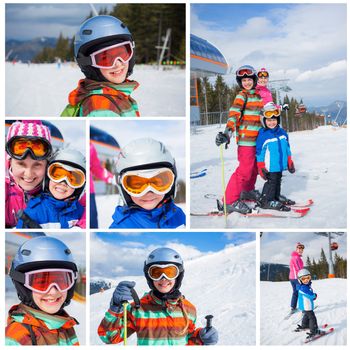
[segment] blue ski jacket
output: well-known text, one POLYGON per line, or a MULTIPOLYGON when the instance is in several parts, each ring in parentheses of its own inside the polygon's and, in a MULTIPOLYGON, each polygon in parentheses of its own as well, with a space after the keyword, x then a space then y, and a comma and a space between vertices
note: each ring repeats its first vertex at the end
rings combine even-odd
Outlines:
POLYGON ((117 206, 115 212, 112 217, 113 221, 109 228, 144 228, 148 229, 157 228, 177 228, 181 226, 185 226, 186 220, 185 215, 181 208, 175 205, 173 201, 169 201, 160 207, 150 210, 146 210, 139 207, 117 206))
POLYGON ((311 287, 312 282, 307 283, 309 284, 300 284, 297 286, 298 292, 298 308, 302 311, 310 311, 314 310, 314 300, 315 300, 317 296, 313 291, 311 287))
MULTIPOLYGON (((26 214, 43 228, 64 229, 70 228, 76 225, 76 224, 82 216, 85 208, 76 200, 69 201, 59 200, 56 199, 47 193, 42 193, 38 196, 30 200, 24 212, 26 214)), ((19 219, 16 228, 26 228, 22 219, 19 219)))
POLYGON ((256 142, 256 154, 257 162, 265 162, 265 166, 269 172, 281 172, 288 168, 288 156, 291 156, 291 152, 287 132, 278 125, 274 129, 264 128, 260 128, 258 136, 256 142))

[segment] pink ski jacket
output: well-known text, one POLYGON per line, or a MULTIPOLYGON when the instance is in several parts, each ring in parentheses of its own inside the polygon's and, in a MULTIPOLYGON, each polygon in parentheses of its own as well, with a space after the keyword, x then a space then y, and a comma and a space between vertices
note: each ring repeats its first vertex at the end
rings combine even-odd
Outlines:
POLYGON ((291 254, 290 265, 290 269, 289 278, 290 280, 295 279, 297 279, 297 275, 299 270, 303 269, 304 265, 303 261, 300 255, 295 251, 294 250, 291 254))

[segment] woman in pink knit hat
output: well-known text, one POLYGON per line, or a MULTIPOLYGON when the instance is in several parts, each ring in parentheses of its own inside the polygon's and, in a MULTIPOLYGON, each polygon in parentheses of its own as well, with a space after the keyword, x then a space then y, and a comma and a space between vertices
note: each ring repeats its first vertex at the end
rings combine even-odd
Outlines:
POLYGON ((26 121, 16 121, 9 127, 6 142, 7 160, 6 158, 7 172, 5 182, 5 220, 6 228, 15 227, 17 222, 17 215, 18 211, 25 208, 28 200, 42 191, 42 183, 44 179, 48 159, 52 153, 51 136, 49 128, 40 121, 28 120, 26 121))
POLYGON ((298 296, 298 292, 297 288, 298 282, 298 277, 297 275, 300 270, 303 269, 304 265, 302 258, 302 255, 305 247, 302 243, 298 242, 296 245, 296 249, 291 253, 289 279, 293 289, 293 292, 291 300, 291 313, 294 313, 297 309, 296 310, 298 296))

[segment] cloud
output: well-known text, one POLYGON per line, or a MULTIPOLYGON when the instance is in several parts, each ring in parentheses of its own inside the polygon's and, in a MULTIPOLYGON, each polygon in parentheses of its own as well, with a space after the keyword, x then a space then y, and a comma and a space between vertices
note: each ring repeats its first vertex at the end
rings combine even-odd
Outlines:
POLYGON ((305 71, 298 76, 295 80, 296 82, 300 82, 316 80, 316 81, 323 80, 331 80, 337 77, 342 77, 346 76, 347 66, 347 64, 346 60, 339 60, 341 61, 334 62, 324 67, 314 70, 309 70, 305 71))

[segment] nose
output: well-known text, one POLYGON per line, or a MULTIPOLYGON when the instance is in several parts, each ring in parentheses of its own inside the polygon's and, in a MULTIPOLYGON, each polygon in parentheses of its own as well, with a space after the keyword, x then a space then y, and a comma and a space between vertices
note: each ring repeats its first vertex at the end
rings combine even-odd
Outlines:
POLYGON ((24 175, 29 178, 32 177, 33 171, 31 167, 26 167, 24 170, 24 175))

